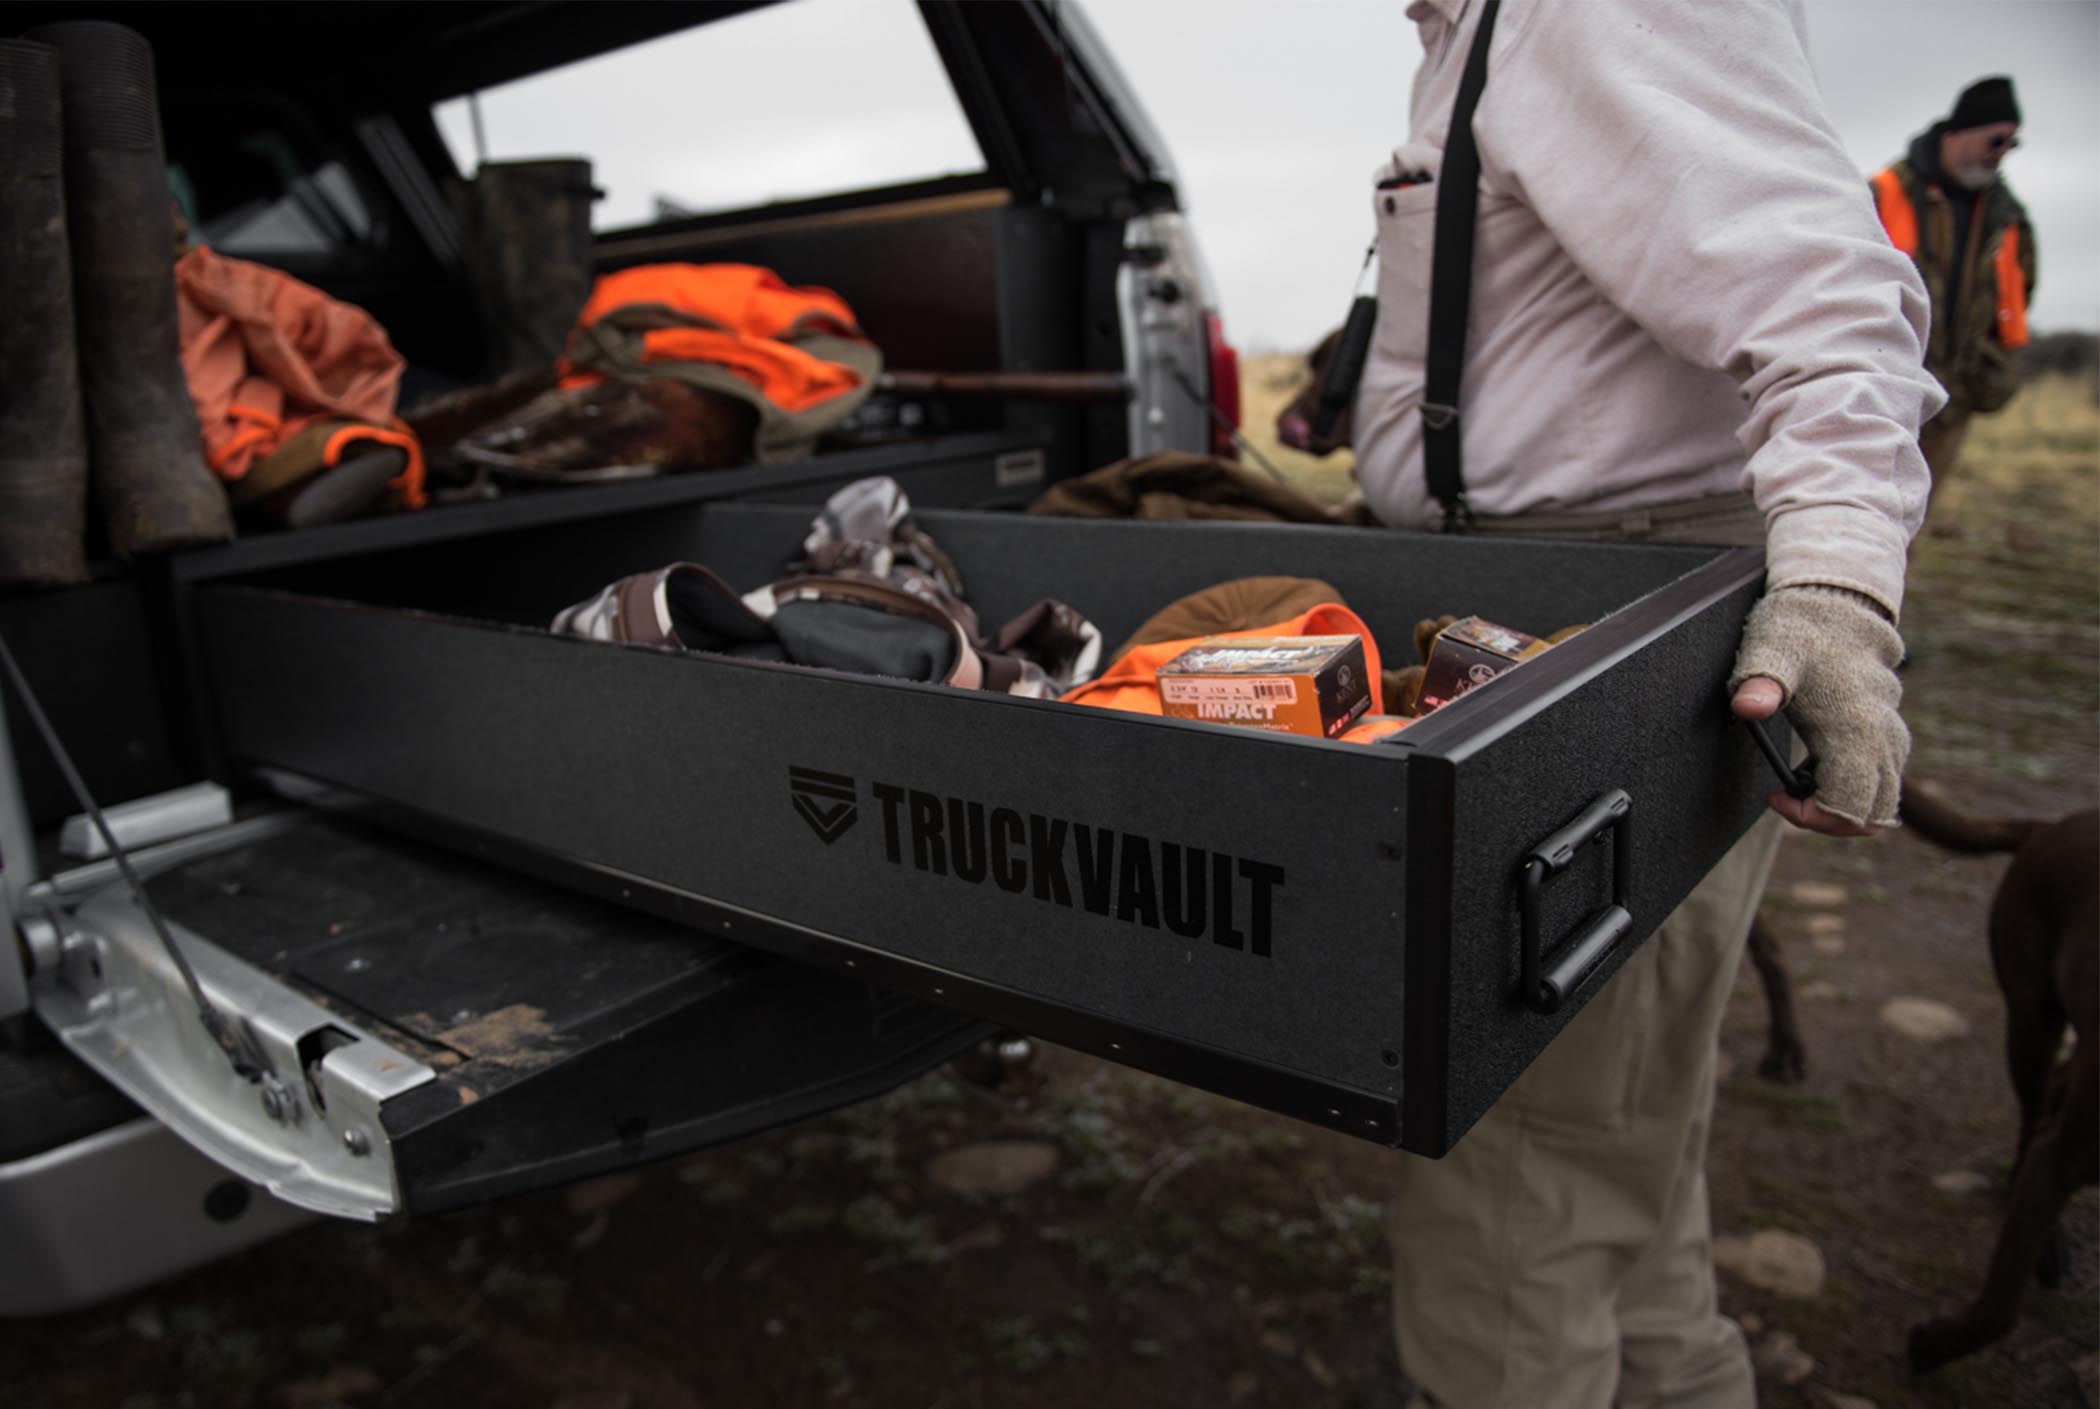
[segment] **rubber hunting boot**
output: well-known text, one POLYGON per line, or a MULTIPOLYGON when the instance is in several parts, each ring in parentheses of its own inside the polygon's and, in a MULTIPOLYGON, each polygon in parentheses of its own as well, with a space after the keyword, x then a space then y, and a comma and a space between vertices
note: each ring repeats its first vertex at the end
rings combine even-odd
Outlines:
POLYGON ((592 290, 594 250, 591 222, 592 202, 603 194, 593 187, 591 162, 580 159, 483 162, 467 191, 468 226, 477 251, 473 264, 476 291, 487 323, 492 372, 499 375, 545 367, 562 355, 566 339, 592 290))
POLYGON ((66 187, 83 392, 93 478, 115 552, 129 557, 233 536, 225 492, 203 460, 199 427, 179 359, 172 253, 174 234, 150 46, 141 34, 118 24, 83 21, 46 25, 30 34, 59 50, 66 187))
POLYGON ((86 578, 83 542, 88 465, 74 333, 73 284, 67 237, 62 173, 58 55, 38 42, 0 39, 0 310, 0 465, 0 586, 73 584, 86 578))

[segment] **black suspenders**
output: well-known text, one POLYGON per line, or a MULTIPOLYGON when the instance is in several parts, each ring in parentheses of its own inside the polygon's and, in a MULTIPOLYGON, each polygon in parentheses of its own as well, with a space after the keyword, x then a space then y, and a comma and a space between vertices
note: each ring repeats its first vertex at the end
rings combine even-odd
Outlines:
POLYGON ((1459 400, 1470 299, 1480 160, 1473 132, 1473 118, 1487 75, 1487 57, 1500 0, 1484 0, 1478 27, 1462 73, 1439 173, 1432 255, 1429 321, 1422 404, 1424 474, 1428 491, 1443 505, 1445 531, 1463 531, 1472 519, 1464 488, 1459 400))

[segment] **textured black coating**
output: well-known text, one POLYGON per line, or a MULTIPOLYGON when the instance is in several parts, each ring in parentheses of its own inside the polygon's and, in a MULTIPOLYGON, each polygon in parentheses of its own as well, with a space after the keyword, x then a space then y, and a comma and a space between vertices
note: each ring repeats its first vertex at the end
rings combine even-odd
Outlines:
POLYGON ((1407 772, 1409 817, 1414 842, 1405 853, 1406 1014, 1401 1068, 1409 1074, 1402 1093, 1400 1143, 1423 1153, 1439 1153, 1448 1147, 1446 1114, 1450 1081, 1450 987, 1454 849, 1455 770, 1449 759, 1429 753, 1411 756, 1407 772))
MULTIPOLYGON (((681 222, 630 234, 612 233, 599 243, 604 267, 615 268, 674 260, 751 263, 779 271, 789 283, 821 282, 847 302, 867 336, 883 350, 886 365, 894 368, 949 371, 995 370, 1001 367, 997 300, 1002 281, 1066 290, 1032 247, 1016 244, 1017 232, 1033 226, 1017 219, 1018 212, 995 208, 950 211, 911 219, 857 223, 846 229, 789 220, 724 231, 683 228, 681 222), (1022 260, 1022 268, 1002 272, 1002 258, 1022 260)), ((1058 324, 1077 321, 1069 307, 1058 310, 1058 324)), ((1062 362, 1037 362, 1035 366, 1062 367, 1062 362)))
MULTIPOLYGON (((195 781, 179 768, 164 694, 153 669, 154 639, 143 591, 135 580, 93 583, 63 592, 0 597, 0 629, 31 685, 45 703, 55 726, 97 802, 109 805, 195 781)), ((9 684, 0 680, 10 740, 33 827, 51 827, 80 809, 9 684)))
MULTIPOLYGON (((1728 710, 1725 683, 1740 629, 1760 587, 1759 555, 1739 551, 1579 638, 1614 660, 1585 672, 1563 646, 1484 690, 1445 707, 1410 742, 1449 755, 1454 765, 1447 1065, 1450 1083, 1440 1136, 1454 1142, 1640 946, 1621 942, 1571 1002, 1551 1016, 1531 1013, 1520 1005, 1520 861, 1537 843, 1616 787, 1634 799, 1625 830, 1632 858, 1629 902, 1635 939, 1645 939, 1762 812, 1770 786, 1767 765, 1728 710), (1525 692, 1546 696, 1539 709, 1496 717, 1525 692)), ((1612 847, 1586 847, 1545 892, 1540 926, 1548 948, 1578 929, 1612 898, 1612 847)), ((1409 1129, 1409 1145, 1429 1140, 1433 1132, 1409 1129)))
MULTIPOLYGON (((1053 593, 1093 616, 1112 639, 1182 592, 1240 573, 1319 574, 1395 642, 1419 615, 1462 609, 1535 630, 1628 608, 1380 747, 1366 748, 766 665, 605 646, 426 612, 530 602, 495 617, 531 620, 574 587, 661 562, 668 541, 742 586, 776 577, 807 524, 806 510, 718 504, 616 519, 527 556, 493 539, 457 545, 444 567, 387 576, 350 562, 303 571, 304 590, 383 588, 384 608, 231 584, 198 589, 204 643, 232 754, 382 798, 456 837, 493 836, 516 862, 536 857, 605 891, 720 931, 1375 1139, 1439 1154, 1559 1029, 1517 1002, 1515 879, 1523 855, 1612 785, 1636 796, 1633 909, 1644 934, 1753 815, 1764 790, 1751 742, 1708 710, 1762 569, 1756 553, 1459 539, 1325 528, 1108 522, 929 512, 920 518, 957 560, 987 620, 1053 593), (1255 881, 1234 872, 1232 941, 1126 898, 1125 855, 1142 855, 1165 890, 1170 841, 1179 869, 1194 852, 1281 871, 1265 945, 1251 936, 1255 881), (992 827, 1003 808, 1027 876, 925 838, 992 827), (1088 910, 1079 826, 1110 838, 1114 888, 1088 910), (1034 865, 1036 820, 1057 833, 1057 868, 1034 865), (796 795, 810 771, 853 781, 796 795)), ((1545 932, 1564 936, 1608 898, 1609 856, 1593 847, 1550 890, 1545 932)))
POLYGON ((1403 761, 1394 754, 956 691, 636 649, 327 605, 234 587, 202 593, 206 633, 233 751, 525 842, 541 851, 623 871, 1036 998, 1047 1006, 1043 1034, 1065 1039, 1055 1009, 1172 1033, 1251 1062, 1311 1072, 1365 1091, 1396 1083, 1379 1054, 1399 1037, 1398 866, 1380 866, 1381 850, 1399 854, 1403 761), (1027 827, 1027 880, 1016 890, 997 883, 981 850, 932 852, 904 833, 919 799, 899 800, 894 848, 878 784, 942 799, 941 821, 1009 808, 1027 827), (1212 888, 1195 891, 1208 922, 1190 936, 1173 932, 1171 867, 1192 865, 1193 849, 1231 861, 1232 924, 1220 927, 1212 888), (800 766, 856 779, 858 824, 828 843, 796 808, 789 771, 800 766), (1091 912, 1084 868, 1108 831, 1114 900, 1091 912), (1158 904, 1125 914, 1125 867, 1142 847, 1158 904), (1240 866, 1280 867, 1268 932, 1256 927, 1257 886, 1240 866), (1061 882, 1033 858, 1034 817, 1060 832, 1061 882))

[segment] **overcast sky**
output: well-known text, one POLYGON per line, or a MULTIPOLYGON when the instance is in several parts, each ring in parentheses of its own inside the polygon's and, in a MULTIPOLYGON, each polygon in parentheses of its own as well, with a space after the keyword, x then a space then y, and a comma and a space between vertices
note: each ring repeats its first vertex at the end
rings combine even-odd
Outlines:
MULTIPOLYGON (((1232 339, 1248 348, 1303 348, 1342 317, 1369 232, 1369 174, 1405 136, 1408 89, 1421 50, 1402 0, 1092 0, 1085 5, 1170 148, 1232 339)), ((658 196, 695 209, 721 208, 971 169, 981 161, 908 0, 799 0, 482 94, 486 152, 493 158, 584 153, 596 162, 600 229, 651 219, 658 196)), ((1812 51, 1833 122, 1863 174, 1891 160, 1977 76, 2013 75, 2026 122, 2005 173, 2036 224, 2042 279, 2031 319, 2038 329, 2100 329, 2100 0, 1807 0, 1812 51)), ((440 108, 440 125, 468 170, 475 150, 464 101, 440 108)))
MULTIPOLYGON (((1245 345, 1301 346, 1341 320, 1370 230, 1368 175, 1405 136, 1408 92, 1421 49, 1402 0, 1311 0, 1287 8, 1273 0, 1096 0, 1086 6, 1170 144, 1183 176, 1184 196, 1220 286, 1228 331, 1245 345)), ((2092 0, 1808 0, 1811 49, 1831 117, 1856 165, 1868 173, 1901 154, 1911 135, 1946 113, 1963 86, 1990 72, 2013 75, 2023 111, 2022 144, 2003 169, 2034 220, 2041 263, 2035 327, 2100 329, 2100 4, 2092 0)))

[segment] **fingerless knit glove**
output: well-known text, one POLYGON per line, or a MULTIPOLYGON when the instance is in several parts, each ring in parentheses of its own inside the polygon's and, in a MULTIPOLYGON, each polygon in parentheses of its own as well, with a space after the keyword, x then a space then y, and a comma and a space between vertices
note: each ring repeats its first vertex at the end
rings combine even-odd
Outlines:
POLYGON ((1782 686, 1786 716, 1818 759, 1814 802, 1824 810, 1854 822, 1877 827, 1895 824, 1902 774, 1910 746, 1909 732, 1898 712, 1902 690, 1894 669, 1904 654, 1901 638, 1880 607, 1866 596, 1844 588, 1803 584, 1770 591, 1755 607, 1745 625, 1729 686, 1731 693, 1750 677, 1765 676, 1782 686))

